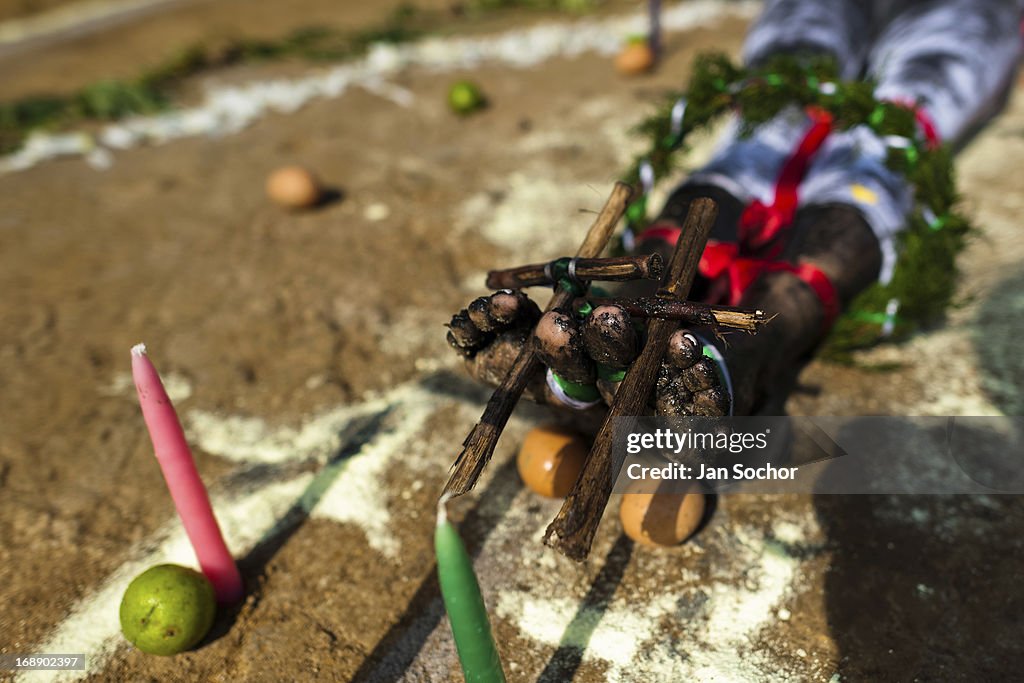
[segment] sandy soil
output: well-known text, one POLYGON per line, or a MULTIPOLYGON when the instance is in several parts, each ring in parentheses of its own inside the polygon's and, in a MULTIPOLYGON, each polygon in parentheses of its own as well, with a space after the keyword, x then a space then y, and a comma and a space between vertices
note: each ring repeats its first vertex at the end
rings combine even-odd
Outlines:
MULTIPOLYGON (((409 109, 360 89, 264 120, 236 135, 119 152, 111 169, 99 173, 79 160, 48 162, 0 180, 0 467, 0 652, 32 652, 57 642, 97 644, 88 680, 459 680, 433 572, 433 503, 455 449, 488 395, 465 379, 443 342, 446 316, 482 291, 482 274, 488 267, 562 255, 576 243, 632 149, 626 130, 684 73, 695 53, 712 46, 737 49, 744 25, 724 20, 713 27, 670 36, 668 60, 658 75, 630 82, 615 77, 604 57, 557 58, 532 71, 489 66, 475 72, 494 105, 480 116, 457 120, 444 107, 446 85, 458 75, 411 69, 397 79, 416 99, 409 109), (235 541, 251 596, 236 612, 221 615, 212 637, 198 650, 166 660, 102 640, 115 604, 102 591, 134 562, 149 563, 173 545, 173 515, 126 376, 129 347, 142 339, 174 385, 203 476, 238 524, 235 541), (268 204, 261 191, 268 170, 291 161, 312 166, 338 194, 311 213, 287 214, 268 204)), ((546 415, 525 405, 511 426, 480 492, 456 508, 495 617, 495 627, 512 681, 797 680, 997 680, 1012 677, 1022 657, 1018 570, 1024 560, 1024 508, 1016 497, 742 497, 721 499, 708 526, 687 546, 659 552, 632 547, 609 516, 589 562, 579 567, 542 548, 538 537, 558 507, 522 490, 510 461, 521 435, 546 415)), ((967 254, 964 293, 973 298, 946 326, 904 345, 866 353, 863 363, 899 363, 890 373, 812 363, 790 410, 818 414, 1020 414, 1021 251, 1014 232, 1022 201, 1014 171, 1024 148, 1024 107, 1019 99, 963 155, 964 190, 988 235, 967 254)), ((40 56, 38 70, 22 74, 18 56, 0 63, 20 75, 23 86, 4 79, 5 96, 42 84, 84 46, 70 43, 40 56)), ((116 54, 124 68, 137 66, 148 34, 116 29, 134 39, 74 65, 75 76, 107 68, 116 54)), ((181 21, 200 27, 233 16, 232 1, 181 7, 181 21)))
MULTIPOLYGON (((0 101, 31 95, 63 93, 103 79, 132 78, 144 68, 159 64, 196 42, 215 46, 220 41, 241 37, 272 39, 281 37, 294 30, 314 26, 327 26, 341 31, 380 26, 399 6, 411 6, 431 16, 437 30, 443 33, 487 32, 557 17, 558 13, 540 11, 508 10, 467 17, 460 4, 449 0, 381 0, 371 3, 294 0, 287 2, 263 2, 259 0, 141 0, 138 10, 127 6, 99 19, 51 31, 25 41, 0 45, 0 101)), ((643 5, 636 0, 605 0, 595 14, 603 15, 643 5)), ((69 0, 61 5, 62 14, 75 12, 79 8, 102 6, 102 2, 69 0)), ((0 22, 5 4, 0 1, 0 22)))
POLYGON ((55 8, 72 4, 76 0, 6 0, 0 3, 0 21, 29 16, 36 15, 55 8))

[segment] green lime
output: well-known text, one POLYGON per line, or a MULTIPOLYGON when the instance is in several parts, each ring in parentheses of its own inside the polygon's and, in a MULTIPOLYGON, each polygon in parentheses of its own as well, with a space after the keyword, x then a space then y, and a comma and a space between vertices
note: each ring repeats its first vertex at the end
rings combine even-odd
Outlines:
POLYGON ((471 113, 483 107, 486 102, 485 98, 478 86, 471 82, 467 81, 460 81, 451 86, 449 91, 448 100, 451 108, 455 113, 463 115, 471 113))
POLYGON ((186 567, 170 564, 153 566, 135 578, 125 592, 120 607, 120 621, 123 635, 144 653, 159 655, 172 655, 189 649, 195 645, 207 634, 214 620, 216 605, 213 587, 201 573, 186 567))

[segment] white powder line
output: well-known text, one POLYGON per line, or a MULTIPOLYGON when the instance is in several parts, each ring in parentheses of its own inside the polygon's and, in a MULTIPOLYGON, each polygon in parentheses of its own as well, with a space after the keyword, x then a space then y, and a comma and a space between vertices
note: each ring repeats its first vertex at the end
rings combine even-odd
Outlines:
MULTIPOLYGON (((496 614, 515 623, 524 636, 551 647, 574 646, 583 649, 583 661, 604 662, 608 681, 655 680, 690 680, 720 683, 789 680, 777 665, 751 647, 760 631, 775 620, 779 604, 795 589, 801 559, 769 550, 760 532, 746 527, 726 525, 716 531, 730 537, 735 552, 727 567, 707 584, 663 591, 642 601, 628 595, 615 597, 605 611, 591 610, 577 614, 579 601, 559 584, 543 590, 518 588, 508 584, 497 589, 496 614), (687 629, 682 641, 672 641, 658 635, 661 625, 696 603, 701 605, 692 629, 687 629)), ((807 521, 777 520, 774 535, 802 544, 818 533, 807 521)), ((508 533, 523 534, 525 529, 514 528, 516 515, 507 516, 488 540, 489 545, 508 533)), ((536 551, 524 546, 524 557, 536 551)))
MULTIPOLYGON (((412 94, 384 81, 407 67, 421 67, 436 73, 473 69, 485 63, 526 69, 557 57, 576 57, 586 53, 615 54, 625 36, 643 31, 647 21, 643 12, 607 18, 548 23, 482 37, 433 37, 410 43, 373 45, 365 57, 304 77, 258 81, 239 86, 210 87, 201 105, 147 117, 136 117, 105 126, 95 138, 83 132, 30 134, 21 150, 0 159, 0 173, 22 170, 48 159, 82 155, 97 169, 107 168, 112 161, 110 150, 122 150, 145 144, 160 144, 181 138, 200 135, 219 136, 241 131, 269 112, 292 113, 314 99, 340 97, 353 84, 383 95, 403 106, 412 106, 412 94)), ((692 0, 664 10, 662 25, 666 32, 689 30, 727 17, 752 18, 760 3, 749 1, 692 0)))
MULTIPOLYGON (((130 582, 141 572, 156 564, 169 563, 197 566, 191 546, 180 524, 175 520, 134 548, 130 555, 135 558, 125 563, 77 605, 49 638, 35 649, 40 652, 85 653, 88 670, 59 672, 49 671, 21 672, 15 680, 24 682, 41 681, 69 681, 81 679, 99 670, 122 643, 118 610, 122 595, 130 582)), ((287 511, 314 477, 310 472, 287 481, 260 488, 236 497, 214 496, 212 503, 233 555, 243 555, 253 548, 287 511)))
POLYGON ((501 616, 515 620, 522 632, 538 642, 555 647, 573 646, 583 649, 583 660, 588 661, 601 661, 610 665, 616 674, 627 670, 635 663, 638 652, 656 633, 662 618, 676 609, 677 596, 670 593, 654 597, 649 601, 641 603, 617 600, 605 611, 594 608, 584 608, 581 613, 578 599, 563 597, 518 596, 509 592, 501 592, 498 599, 497 611, 501 616))
POLYGON ((415 98, 414 94, 406 88, 380 79, 368 79, 359 84, 366 90, 403 108, 410 108, 414 105, 415 98))
POLYGON ((259 417, 223 416, 208 411, 192 410, 186 414, 186 432, 189 440, 205 452, 241 463, 281 464, 301 460, 325 460, 340 447, 345 428, 359 418, 386 410, 389 403, 386 399, 376 399, 368 402, 335 408, 315 416, 296 428, 288 425, 272 427, 259 417))
MULTIPOLYGON (((171 371, 161 372, 161 379, 168 396, 175 405, 180 405, 191 397, 193 389, 191 381, 184 375, 171 371)), ((113 375, 109 384, 98 387, 98 393, 104 396, 134 396, 134 381, 131 372, 118 372, 113 375)))
MULTIPOLYGON (((314 517, 356 524, 365 532, 369 545, 386 556, 394 557, 400 548, 389 527, 388 493, 384 487, 384 473, 401 461, 431 415, 437 410, 462 400, 454 397, 444 402, 418 382, 404 384, 364 403, 333 410, 313 418, 299 428, 283 427, 273 430, 256 418, 220 417, 197 411, 190 412, 192 437, 208 452, 248 465, 279 464, 330 456, 356 435, 358 419, 381 414, 381 427, 352 454, 314 474, 309 472, 237 493, 214 494, 212 503, 233 556, 244 556, 270 532, 297 503, 314 517)), ((87 671, 51 672, 21 672, 17 681, 75 681, 101 669, 122 643, 118 614, 121 597, 129 582, 148 567, 165 562, 196 566, 193 550, 176 519, 129 552, 130 559, 106 579, 99 587, 76 605, 48 639, 36 648, 40 652, 85 653, 88 664, 87 671)))
POLYGON ((387 557, 396 558, 399 552, 399 543, 391 528, 391 517, 387 504, 391 493, 386 489, 386 474, 403 460, 429 418, 438 408, 437 397, 417 385, 400 392, 401 398, 396 401, 393 413, 387 416, 388 431, 380 432, 347 462, 345 473, 334 481, 312 511, 312 516, 357 525, 362 529, 370 546, 387 557))

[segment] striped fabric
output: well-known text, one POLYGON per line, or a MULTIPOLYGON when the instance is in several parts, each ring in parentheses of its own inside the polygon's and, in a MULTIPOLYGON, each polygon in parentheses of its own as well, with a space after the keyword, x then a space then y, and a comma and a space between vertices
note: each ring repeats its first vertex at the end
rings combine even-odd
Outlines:
MULTIPOLYGON (((744 47, 744 59, 752 64, 778 53, 809 52, 832 54, 838 61, 844 78, 870 77, 878 82, 877 95, 884 99, 919 103, 929 114, 941 139, 958 144, 1000 109, 1015 77, 1021 50, 1021 21, 1024 0, 767 0, 762 14, 750 29, 744 47)), ((814 159, 800 189, 800 205, 840 202, 858 207, 878 236, 886 257, 882 277, 891 271, 895 256, 893 241, 911 208, 911 193, 904 179, 885 168, 886 145, 865 127, 833 134, 814 159)), ((716 184, 746 202, 756 198, 769 203, 780 168, 810 124, 802 112, 788 111, 757 130, 751 138, 739 139, 737 122, 731 123, 711 162, 689 178, 688 183, 716 184)))

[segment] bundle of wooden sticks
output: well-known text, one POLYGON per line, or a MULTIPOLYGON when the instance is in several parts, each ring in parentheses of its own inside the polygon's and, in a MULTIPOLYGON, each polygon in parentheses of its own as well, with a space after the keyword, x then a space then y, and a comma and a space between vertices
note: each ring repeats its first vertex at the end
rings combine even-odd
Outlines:
MULTIPOLYGON (((667 266, 658 255, 600 258, 633 193, 629 186, 618 182, 590 229, 575 257, 488 273, 487 287, 515 289, 531 286, 554 286, 555 292, 546 310, 567 309, 571 306, 616 304, 633 316, 647 319, 646 341, 638 357, 627 370, 595 439, 580 477, 547 530, 544 542, 579 562, 587 557, 613 486, 612 457, 612 426, 616 417, 642 414, 653 392, 656 377, 670 337, 681 321, 720 330, 731 329, 754 333, 768 319, 763 312, 706 305, 686 300, 697 272, 699 261, 717 214, 717 207, 711 199, 697 199, 692 203, 679 240, 667 266), (587 296, 589 281, 624 281, 637 279, 660 280, 661 286, 654 297, 623 299, 587 296)), ((526 344, 488 403, 481 418, 463 442, 463 449, 454 463, 443 495, 457 496, 471 491, 490 459, 510 415, 532 377, 543 367, 533 344, 526 344)))

